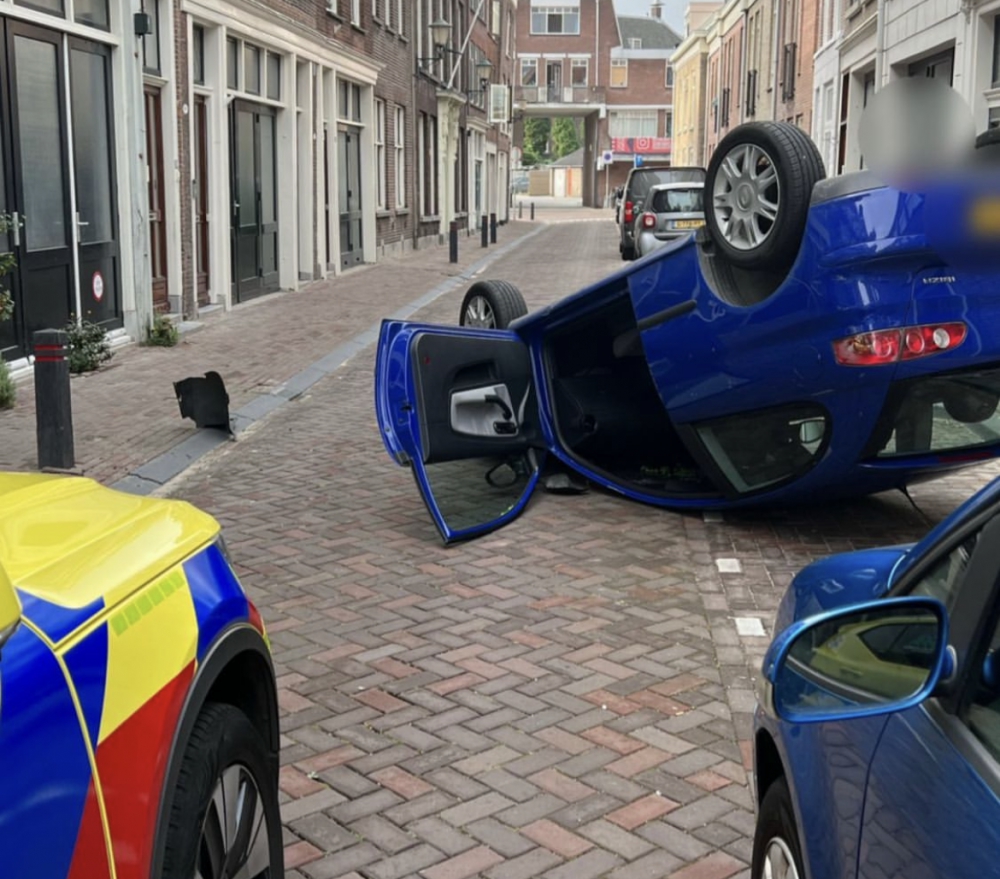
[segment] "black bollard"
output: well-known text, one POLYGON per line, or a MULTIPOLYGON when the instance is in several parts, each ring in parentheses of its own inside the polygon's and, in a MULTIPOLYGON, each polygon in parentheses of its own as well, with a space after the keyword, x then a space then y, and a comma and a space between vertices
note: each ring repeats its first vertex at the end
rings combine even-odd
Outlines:
POLYGON ((530 206, 530 218, 533 222, 535 218, 535 204, 533 201, 530 206))
POLYGON ((449 231, 449 259, 450 263, 458 263, 458 225, 457 221, 451 221, 449 231))
POLYGON ((523 215, 523 202, 518 202, 518 220, 522 219, 523 215))
POLYGON ((489 232, 488 227, 488 219, 486 215, 482 215, 481 220, 481 245, 484 249, 488 247, 488 236, 489 232))
POLYGON ((495 212, 490 213, 490 244, 497 244, 497 217, 495 212))
POLYGON ((35 359, 34 370, 38 464, 40 469, 50 468, 64 470, 72 469, 75 464, 69 365, 67 359, 67 337, 65 332, 57 330, 35 331, 33 338, 35 359))

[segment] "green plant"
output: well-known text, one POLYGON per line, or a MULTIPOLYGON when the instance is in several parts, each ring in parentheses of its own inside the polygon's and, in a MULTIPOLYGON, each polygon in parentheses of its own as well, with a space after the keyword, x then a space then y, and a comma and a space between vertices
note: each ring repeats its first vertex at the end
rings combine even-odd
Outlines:
POLYGON ((9 409, 13 408, 16 402, 16 386, 11 376, 6 362, 0 357, 0 409, 9 409))
POLYGON ((109 361, 113 355, 103 328, 86 319, 78 323, 71 321, 66 327, 69 366, 71 373, 78 374, 98 369, 102 363, 109 361))
POLYGON ((175 323, 166 314, 157 314, 147 332, 147 344, 152 346, 171 347, 175 346, 179 340, 179 331, 175 323))

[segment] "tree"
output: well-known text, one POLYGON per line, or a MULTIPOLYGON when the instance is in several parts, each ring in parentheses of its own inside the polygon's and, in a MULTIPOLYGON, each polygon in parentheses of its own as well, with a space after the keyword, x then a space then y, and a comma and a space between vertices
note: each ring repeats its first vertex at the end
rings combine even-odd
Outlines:
POLYGON ((551 133, 551 120, 542 118, 527 118, 524 125, 523 165, 528 166, 536 164, 549 155, 549 141, 551 133))
POLYGON ((555 158, 561 158, 579 149, 581 145, 579 133, 574 119, 562 117, 553 122, 551 135, 553 146, 553 151, 555 158))

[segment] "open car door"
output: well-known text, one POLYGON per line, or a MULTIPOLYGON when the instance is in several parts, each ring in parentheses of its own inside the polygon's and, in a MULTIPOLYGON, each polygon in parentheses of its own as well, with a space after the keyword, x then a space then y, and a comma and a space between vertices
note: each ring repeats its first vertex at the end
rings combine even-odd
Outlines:
POLYGON ((382 437, 391 455, 399 464, 410 466, 424 501, 446 544, 473 537, 504 525, 522 512, 537 482, 544 445, 539 429, 538 409, 528 348, 513 332, 434 326, 386 320, 381 327, 376 368, 376 407, 382 437))

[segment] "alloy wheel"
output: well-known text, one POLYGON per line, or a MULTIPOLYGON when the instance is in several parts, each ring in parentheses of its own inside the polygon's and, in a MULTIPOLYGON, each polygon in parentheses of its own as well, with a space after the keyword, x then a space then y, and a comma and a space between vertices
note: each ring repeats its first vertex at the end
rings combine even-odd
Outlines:
POLYGON ((259 789, 251 773, 241 765, 233 765, 226 768, 217 782, 207 809, 199 840, 198 857, 195 879, 268 879, 272 874, 270 858, 270 833, 259 789))
POLYGON ((482 296, 475 296, 470 299, 466 308, 464 325, 477 328, 492 329, 496 328, 496 319, 492 308, 488 300, 482 296))
POLYGON ((786 842, 779 837, 775 837, 768 844, 767 850, 764 858, 762 879, 800 879, 793 856, 786 842))
POLYGON ((728 244, 742 252, 757 249, 771 234, 778 216, 781 196, 777 170, 774 161, 764 149, 754 144, 741 144, 733 148, 722 160, 713 188, 713 209, 718 227, 728 244))

